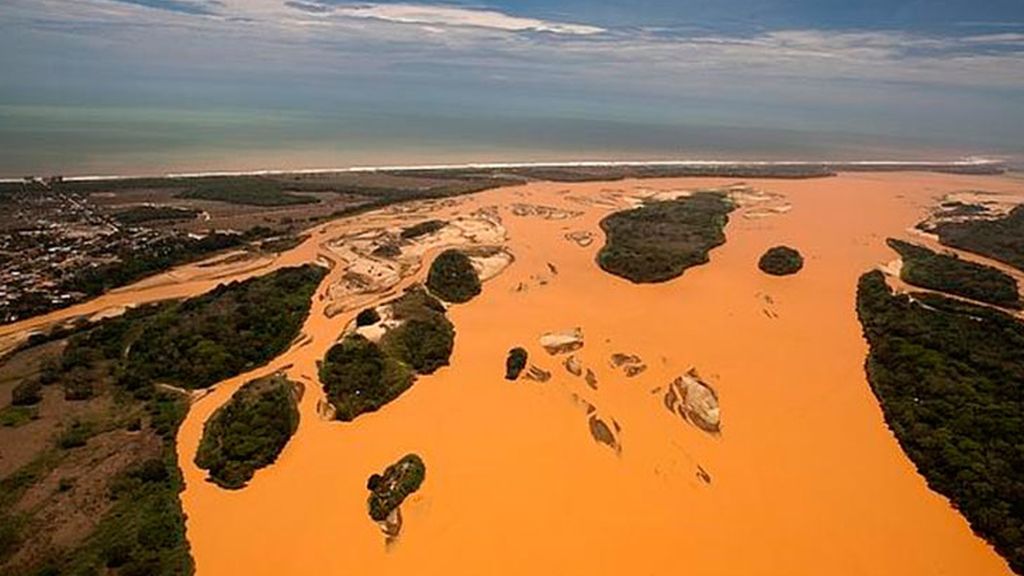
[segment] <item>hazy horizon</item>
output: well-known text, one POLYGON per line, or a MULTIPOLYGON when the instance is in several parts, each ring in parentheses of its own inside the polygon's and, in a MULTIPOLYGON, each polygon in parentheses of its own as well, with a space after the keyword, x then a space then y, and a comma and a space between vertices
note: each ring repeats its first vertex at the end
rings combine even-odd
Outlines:
POLYGON ((339 0, 9 0, 0 7, 0 68, 8 81, 0 86, 0 177, 34 174, 132 174, 208 170, 288 169, 420 163, 605 159, 948 159, 968 154, 1021 158, 1024 127, 1024 5, 998 0, 981 6, 962 0, 929 7, 912 0, 861 3, 755 0, 724 3, 646 1, 636 2, 553 0, 466 2, 346 2, 339 0))

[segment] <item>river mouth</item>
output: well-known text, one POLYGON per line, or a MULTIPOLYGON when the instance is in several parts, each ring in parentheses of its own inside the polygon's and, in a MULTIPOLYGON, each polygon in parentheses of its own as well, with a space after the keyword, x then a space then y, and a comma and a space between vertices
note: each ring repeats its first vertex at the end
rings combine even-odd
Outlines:
MULTIPOLYGON (((302 245, 258 266, 234 264, 230 279, 317 260, 333 267, 314 300, 301 339, 268 365, 224 382, 194 404, 177 437, 188 537, 199 574, 676 574, 1007 574, 1007 566, 942 497, 930 491, 887 428, 864 375, 866 348, 854 307, 858 276, 892 258, 884 239, 907 236, 942 194, 969 188, 1011 193, 1020 184, 1007 178, 908 173, 860 173, 807 181, 749 180, 742 189, 728 179, 675 179, 571 184, 542 182, 392 209, 318 226, 302 245), (411 264, 377 294, 340 290, 353 256, 338 247, 339 238, 365 238, 366 229, 407 226, 419 219, 463 220, 475 214, 493 215, 503 231, 467 226, 486 245, 502 244, 513 257, 505 269, 485 282, 482 295, 447 311, 457 331, 451 365, 419 380, 395 401, 348 424, 321 419, 316 365, 359 310, 424 279, 426 266, 411 264), (709 187, 731 192, 740 204, 726 228, 727 242, 710 252, 710 262, 664 284, 636 285, 602 271, 593 261, 604 240, 598 222, 613 211, 630 207, 644 197, 665 198, 709 187), (299 428, 274 465, 259 471, 245 489, 230 492, 208 482, 193 461, 205 420, 245 382, 279 370, 305 385, 299 428), (429 471, 421 488, 404 502, 402 535, 389 545, 366 511, 366 478, 409 452, 421 455, 429 471), (665 396, 673 382, 695 369, 716 397, 721 418, 716 431, 704 428, 666 408, 665 396), (756 262, 767 248, 781 243, 797 247, 805 257, 804 269, 792 277, 774 278, 759 272, 756 262), (528 349, 530 365, 550 374, 549 380, 504 380, 506 355, 516 345, 528 349), (539 344, 542 334, 580 327, 584 345, 564 354, 550 354, 539 344)), ((89 303, 92 311, 200 293, 226 278, 224 269, 189 267, 130 290, 120 290, 89 303)), ((416 254, 426 262, 446 246, 467 243, 451 235, 416 254)))

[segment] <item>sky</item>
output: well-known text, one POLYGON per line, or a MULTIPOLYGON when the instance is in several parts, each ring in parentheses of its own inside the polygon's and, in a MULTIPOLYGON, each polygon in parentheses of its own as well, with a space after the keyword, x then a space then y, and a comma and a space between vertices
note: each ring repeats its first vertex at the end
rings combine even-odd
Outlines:
POLYGON ((1021 0, 552 0, 445 2, 350 2, 339 0, 0 0, 0 177, 42 173, 146 173, 195 170, 314 167, 471 161, 714 158, 823 159, 981 155, 1019 157, 1024 151, 1024 4, 1021 0))

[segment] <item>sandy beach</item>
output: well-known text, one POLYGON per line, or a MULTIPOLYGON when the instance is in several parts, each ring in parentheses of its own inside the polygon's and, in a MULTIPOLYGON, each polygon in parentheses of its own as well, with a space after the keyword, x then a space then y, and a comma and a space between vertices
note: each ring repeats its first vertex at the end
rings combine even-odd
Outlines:
MULTIPOLYGON (((317 226, 303 244, 266 262, 181 268, 81 305, 0 329, 5 344, 57 321, 151 301, 196 295, 224 282, 307 262, 332 262, 334 267, 314 298, 303 338, 270 364, 226 381, 194 404, 178 435, 179 463, 188 486, 182 495, 190 544, 199 576, 227 574, 540 574, 863 575, 1010 574, 1008 567, 941 495, 931 492, 887 428, 863 372, 867 349, 854 308, 857 277, 896 258, 885 238, 916 238, 911 230, 946 193, 967 189, 1019 194, 1020 183, 1009 178, 901 172, 848 174, 811 180, 749 180, 726 229, 727 243, 711 252, 711 262, 662 285, 635 285, 601 271, 593 260, 603 241, 599 220, 644 198, 739 184, 730 179, 675 179, 582 183, 535 183, 381 211, 317 226), (330 247, 337 239, 432 218, 450 220, 496 213, 513 263, 485 283, 482 295, 447 312, 458 331, 450 366, 423 378, 394 402, 349 424, 320 419, 316 365, 361 307, 382 301, 386 294, 355 294, 334 288, 353 264, 330 247), (192 463, 205 420, 246 381, 282 369, 306 386, 298 431, 275 464, 259 472, 241 492, 219 489, 192 463), (404 505, 401 537, 389 546, 366 512, 366 478, 410 451, 424 457, 427 481, 404 505), (668 384, 694 367, 718 392, 722 432, 710 435, 666 410, 662 397, 668 384), (596 377, 595 387, 563 368, 564 356, 549 356, 538 343, 542 333, 581 327, 586 345, 574 354, 596 377), (764 250, 779 243, 799 248, 807 261, 803 272, 788 278, 768 277, 755 266, 764 250), (505 355, 514 345, 527 348, 531 364, 554 374, 547 383, 503 380, 505 355), (588 427, 588 407, 617 428, 618 451, 595 441, 588 427), (648 369, 629 378, 610 359, 615 353, 639 356, 648 369), (513 205, 554 208, 522 210, 513 205)), ((451 235, 421 251, 424 264, 447 246, 472 246, 472 236, 451 235)), ((427 266, 411 266, 387 295, 424 278, 427 266)))

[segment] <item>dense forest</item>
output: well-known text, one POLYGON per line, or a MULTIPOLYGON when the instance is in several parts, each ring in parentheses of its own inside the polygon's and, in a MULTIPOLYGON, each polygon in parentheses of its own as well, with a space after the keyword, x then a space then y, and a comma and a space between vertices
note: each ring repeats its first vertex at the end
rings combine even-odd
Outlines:
POLYGON ((351 334, 330 349, 321 365, 320 378, 327 396, 336 411, 336 419, 349 422, 361 414, 374 411, 398 397, 413 384, 416 374, 429 374, 447 364, 454 343, 455 329, 445 315, 443 305, 419 287, 408 290, 402 297, 389 304, 393 316, 400 324, 386 332, 379 345, 358 334, 351 334))
POLYGON ((385 521, 394 509, 398 508, 407 497, 419 489, 425 478, 426 467, 423 461, 417 454, 408 454, 397 462, 387 467, 383 474, 372 474, 367 481, 367 488, 370 492, 368 499, 368 508, 370 517, 375 521, 380 522, 385 521))
POLYGON ((767 274, 778 276, 792 275, 798 272, 803 268, 804 260, 801 254, 795 249, 785 246, 777 246, 771 248, 765 252, 759 260, 758 265, 759 269, 767 274))
POLYGON ((402 361, 420 374, 431 374, 439 368, 447 365, 454 344, 455 332, 454 327, 445 314, 444 306, 420 287, 414 287, 391 304, 393 319, 402 322, 399 326, 388 331, 381 340, 381 347, 389 354, 402 361))
POLYGON ((1006 263, 1024 272, 1024 205, 1018 205, 1004 217, 992 220, 979 219, 945 222, 936 225, 934 231, 939 237, 941 244, 979 254, 1006 263))
POLYGON ((346 337, 328 351, 320 368, 320 378, 328 399, 335 408, 335 417, 342 421, 351 421, 361 414, 375 411, 400 395, 412 385, 414 378, 412 370, 398 359, 386 355, 377 344, 358 334, 353 334, 346 337))
POLYGON ((950 255, 937 253, 928 248, 889 238, 888 245, 899 253, 903 261, 900 277, 903 281, 917 287, 949 293, 978 301, 1009 308, 1021 308, 1018 285, 1015 279, 995 268, 961 259, 955 254, 950 255))
POLYGON ((453 249, 444 251, 435 258, 429 270, 426 285, 431 292, 443 300, 453 303, 464 303, 479 295, 482 289, 480 280, 470 258, 463 252, 453 249))
POLYGON ((680 276, 687 268, 708 262, 708 252, 726 241, 723 230, 733 206, 725 195, 717 192, 703 192, 670 201, 649 202, 638 208, 611 214, 599 223, 607 236, 606 245, 598 252, 597 262, 605 271, 637 283, 654 283, 667 281, 680 276))
POLYGON ((893 295, 880 271, 864 275, 860 280, 857 295, 858 313, 871 349, 866 365, 869 382, 881 405, 888 425, 931 488, 951 499, 977 533, 989 541, 1018 574, 1024 571, 1024 444, 1024 322, 990 308, 973 305, 934 294, 893 295))
POLYGON ((221 487, 235 489, 244 487, 257 470, 274 462, 296 430, 299 422, 298 399, 298 385, 279 374, 249 382, 239 389, 226 404, 219 408, 205 424, 203 434, 195 459, 196 466, 209 471, 210 479, 221 487))
POLYGON ((283 352, 297 335, 308 314, 311 298, 326 271, 314 264, 300 267, 283 269, 264 276, 220 286, 208 293, 175 305, 163 308, 149 319, 128 354, 122 380, 131 385, 146 382, 163 382, 186 388, 202 388, 262 364, 283 352))

